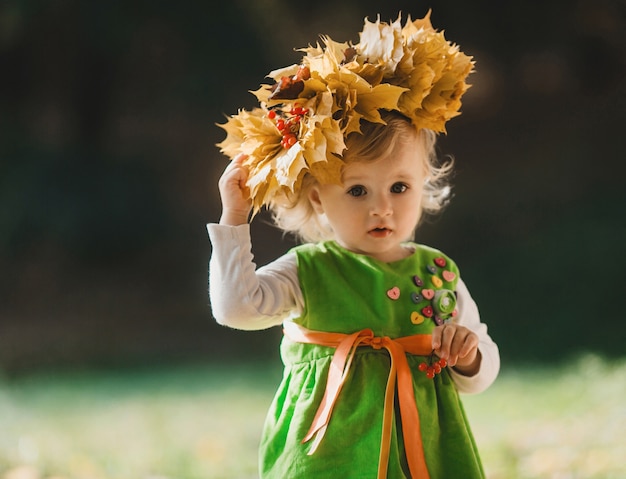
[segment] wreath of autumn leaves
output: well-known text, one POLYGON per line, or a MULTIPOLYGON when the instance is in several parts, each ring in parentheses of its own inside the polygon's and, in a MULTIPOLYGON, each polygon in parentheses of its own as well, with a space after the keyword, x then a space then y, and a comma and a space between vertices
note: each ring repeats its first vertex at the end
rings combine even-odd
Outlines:
POLYGON ((360 132, 361 120, 382 123, 380 110, 397 111, 409 118, 415 127, 445 133, 445 125, 448 120, 460 114, 461 98, 470 86, 464 81, 473 70, 475 62, 430 25, 430 10, 424 18, 413 21, 409 16, 403 28, 400 17, 392 23, 365 21, 358 44, 334 42, 329 36, 321 36, 322 44, 298 50, 305 53, 301 63, 270 72, 267 76, 276 82, 272 85, 265 84, 253 93, 261 105, 249 111, 241 110, 221 125, 228 136, 216 146, 231 159, 241 153, 247 155, 244 165, 250 170, 247 183, 255 214, 264 206, 270 206, 286 196, 297 192, 306 173, 311 173, 320 183, 340 183, 345 136, 353 132, 360 132))

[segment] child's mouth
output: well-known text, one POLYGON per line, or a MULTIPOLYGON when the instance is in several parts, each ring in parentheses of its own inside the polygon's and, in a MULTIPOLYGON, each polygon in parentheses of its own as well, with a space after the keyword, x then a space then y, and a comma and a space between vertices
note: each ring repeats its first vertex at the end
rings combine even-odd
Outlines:
POLYGON ((378 227, 369 231, 370 235, 376 238, 382 238, 386 237, 391 234, 391 230, 387 228, 383 227, 378 227))

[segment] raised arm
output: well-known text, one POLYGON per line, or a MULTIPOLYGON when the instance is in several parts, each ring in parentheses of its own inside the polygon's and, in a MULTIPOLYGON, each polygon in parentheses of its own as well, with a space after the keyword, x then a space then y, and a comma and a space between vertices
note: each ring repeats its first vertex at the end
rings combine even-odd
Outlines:
POLYGON ((288 254, 258 270, 253 258, 248 220, 251 209, 251 203, 246 186, 247 170, 243 165, 244 155, 239 155, 226 168, 218 183, 222 204, 222 212, 219 225, 210 223, 207 227, 212 246, 212 251, 209 270, 209 295, 213 315, 218 323, 237 329, 253 330, 264 329, 277 325, 292 314, 297 313, 302 307, 302 295, 299 285, 295 255, 288 254))

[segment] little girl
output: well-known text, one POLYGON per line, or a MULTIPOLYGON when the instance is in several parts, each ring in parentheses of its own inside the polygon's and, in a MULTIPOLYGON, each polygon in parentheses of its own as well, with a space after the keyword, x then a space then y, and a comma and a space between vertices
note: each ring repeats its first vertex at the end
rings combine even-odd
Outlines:
POLYGON ((213 314, 220 324, 249 331, 282 325, 285 334, 280 348, 285 373, 266 419, 260 449, 261 478, 484 478, 479 455, 458 394, 482 392, 497 378, 500 357, 453 260, 440 251, 410 241, 423 213, 440 210, 449 189, 445 181, 451 166, 437 162, 434 145, 447 120, 457 115, 473 61, 432 28, 428 15, 417 21, 365 23, 358 45, 336 43, 323 36, 325 47, 309 47, 301 64, 270 73, 277 83, 254 92, 262 104, 251 112, 241 111, 226 122, 227 138, 218 146, 233 159, 218 182, 223 208, 219 224, 207 225, 213 248, 210 265, 210 296, 213 314), (248 220, 262 207, 270 208, 279 227, 300 237, 304 243, 259 270, 253 262, 248 220))

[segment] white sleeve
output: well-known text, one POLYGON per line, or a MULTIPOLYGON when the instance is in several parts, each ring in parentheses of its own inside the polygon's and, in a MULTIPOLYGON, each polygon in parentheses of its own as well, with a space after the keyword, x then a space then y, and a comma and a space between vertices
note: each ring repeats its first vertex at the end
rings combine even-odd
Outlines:
POLYGON ((472 298, 464 282, 459 279, 457 286, 457 308, 458 314, 455 320, 457 323, 466 327, 478 335, 479 339, 479 344, 478 348, 482 357, 479 372, 473 376, 465 376, 455 371, 454 368, 450 368, 450 373, 456 385, 459 392, 470 394, 479 393, 488 388, 495 380, 499 372, 500 366, 500 359, 498 347, 488 334, 486 325, 480 321, 480 317, 477 305, 472 298))
POLYGON ((257 269, 251 250, 250 225, 231 226, 208 224, 207 229, 212 245, 212 251, 209 266, 209 296, 213 315, 218 323, 232 328, 244 330, 260 330, 279 325, 288 317, 303 310, 303 298, 298 279, 296 258, 295 253, 288 253, 269 264, 257 269))

